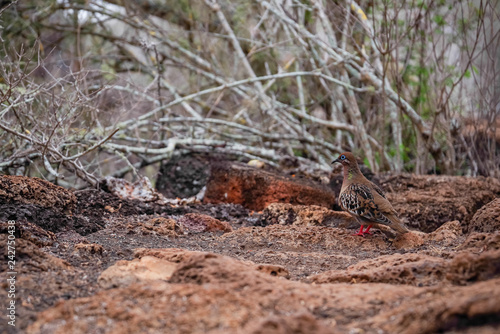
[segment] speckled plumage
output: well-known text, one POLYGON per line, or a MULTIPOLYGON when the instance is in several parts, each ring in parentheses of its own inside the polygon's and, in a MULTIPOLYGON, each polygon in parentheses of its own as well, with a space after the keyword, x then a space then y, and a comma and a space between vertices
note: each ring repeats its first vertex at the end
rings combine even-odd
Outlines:
POLYGON ((354 155, 349 152, 344 152, 333 162, 338 162, 342 163, 344 171, 344 177, 339 199, 339 204, 343 210, 351 214, 361 225, 360 231, 356 235, 370 234, 369 230, 372 225, 382 224, 388 226, 399 233, 405 233, 409 231, 399 219, 396 212, 379 187, 364 177, 360 170, 354 155), (362 230, 364 225, 369 225, 365 231, 362 230))

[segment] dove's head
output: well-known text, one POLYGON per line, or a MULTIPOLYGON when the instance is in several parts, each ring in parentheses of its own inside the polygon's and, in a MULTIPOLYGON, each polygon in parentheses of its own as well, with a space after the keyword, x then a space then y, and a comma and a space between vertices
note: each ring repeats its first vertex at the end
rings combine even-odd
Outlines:
POLYGON ((357 162, 355 156, 350 152, 345 152, 341 154, 340 154, 338 158, 332 162, 332 164, 335 163, 339 162, 340 163, 344 166, 351 166, 353 167, 357 165, 357 162))
POLYGON ((338 158, 332 162, 332 164, 338 162, 342 164, 343 168, 344 179, 343 183, 349 182, 354 179, 361 176, 362 178, 362 174, 359 168, 357 161, 355 157, 352 153, 348 152, 343 152, 345 153, 340 154, 338 158))

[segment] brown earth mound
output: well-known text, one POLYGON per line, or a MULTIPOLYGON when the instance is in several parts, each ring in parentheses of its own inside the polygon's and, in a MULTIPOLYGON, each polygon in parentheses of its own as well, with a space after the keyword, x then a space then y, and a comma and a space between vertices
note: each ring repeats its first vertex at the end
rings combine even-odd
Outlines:
POLYGON ((468 231, 480 232, 484 232, 489 233, 500 230, 500 198, 497 198, 492 201, 484 206, 476 212, 468 226, 468 231))
POLYGON ((468 223, 478 209, 500 195, 500 179, 479 177, 475 178, 447 176, 431 176, 399 175, 382 177, 380 182, 386 192, 387 197, 407 225, 424 232, 432 232, 444 223, 453 220, 461 221, 465 231, 468 223))
POLYGON ((51 208, 68 213, 70 214, 76 203, 76 198, 73 192, 44 180, 34 177, 33 178, 21 176, 0 175, 0 203, 32 204, 40 207, 51 208))
POLYGON ((453 284, 469 284, 473 282, 487 280, 500 275, 500 251, 493 251, 477 255, 462 252, 457 254, 451 259, 447 259, 411 253, 383 256, 373 259, 361 261, 349 267, 345 270, 337 270, 323 273, 311 277, 309 282, 320 283, 330 283, 345 282, 362 283, 371 282, 380 283, 403 284, 422 286, 436 285, 444 281, 453 284))

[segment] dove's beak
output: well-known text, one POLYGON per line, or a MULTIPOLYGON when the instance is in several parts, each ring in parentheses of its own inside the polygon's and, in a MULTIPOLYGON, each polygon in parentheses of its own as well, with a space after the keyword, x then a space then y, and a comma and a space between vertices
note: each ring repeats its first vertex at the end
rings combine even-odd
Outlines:
POLYGON ((338 158, 336 159, 333 161, 332 160, 332 164, 337 163, 337 162, 340 163, 341 162, 338 158))

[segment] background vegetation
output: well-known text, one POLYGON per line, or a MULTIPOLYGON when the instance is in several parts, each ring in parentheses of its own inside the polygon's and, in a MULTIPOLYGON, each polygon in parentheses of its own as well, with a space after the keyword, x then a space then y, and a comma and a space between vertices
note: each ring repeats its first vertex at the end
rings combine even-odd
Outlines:
POLYGON ((2 47, 0 51, 0 169, 4 173, 40 176, 67 186, 95 185, 104 175, 122 176, 172 157, 200 152, 225 154, 245 160, 257 159, 277 167, 293 159, 300 168, 329 170, 331 161, 343 150, 352 150, 374 170, 500 176, 500 9, 497 1, 441 1, 258 0, 254 1, 200 0, 107 0, 25 0, 1 3, 0 23, 2 47))

